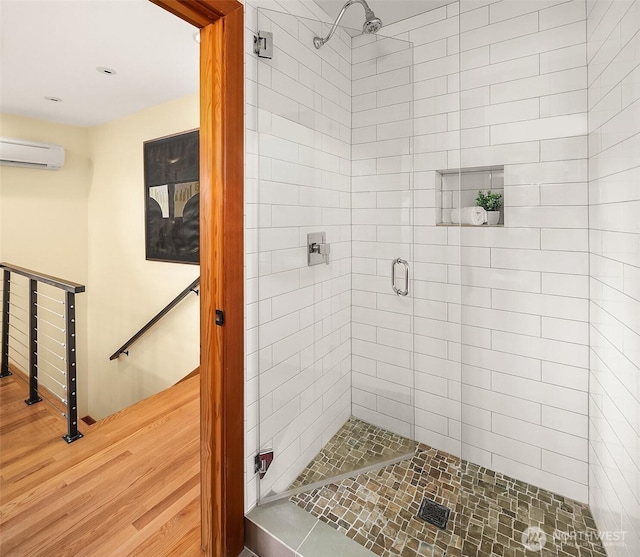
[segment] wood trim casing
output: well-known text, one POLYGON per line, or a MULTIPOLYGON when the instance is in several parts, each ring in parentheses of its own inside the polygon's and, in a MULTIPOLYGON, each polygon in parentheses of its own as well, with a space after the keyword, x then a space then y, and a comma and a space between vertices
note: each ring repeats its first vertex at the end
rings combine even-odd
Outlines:
POLYGON ((201 251, 209 255, 201 260, 202 290, 209 291, 201 300, 201 422, 202 536, 203 548, 213 547, 213 555, 238 556, 244 545, 244 390, 243 225, 243 151, 244 147, 243 100, 243 10, 237 10, 201 30, 201 171, 210 173, 207 191, 203 197, 201 185, 201 251), (216 308, 224 311, 224 325, 220 327, 214 324, 216 308))
POLYGON ((242 10, 242 5, 235 0, 149 0, 162 7, 166 10, 197 27, 202 28, 238 10, 240 4, 242 10))
POLYGON ((200 381, 201 553, 208 557, 236 557, 244 548, 244 287, 243 264, 244 113, 243 5, 235 0, 149 0, 201 29, 200 66, 200 272, 201 276, 200 381), (216 310, 224 311, 224 325, 215 324, 216 310))

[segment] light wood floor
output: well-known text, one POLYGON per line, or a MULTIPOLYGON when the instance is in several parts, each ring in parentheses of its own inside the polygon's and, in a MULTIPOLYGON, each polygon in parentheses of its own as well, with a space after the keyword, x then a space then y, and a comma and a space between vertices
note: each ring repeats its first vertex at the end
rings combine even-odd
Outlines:
POLYGON ((64 419, 53 412, 44 401, 30 407, 24 404, 28 389, 25 383, 14 376, 0 379, 0 552, 1 556, 73 556, 108 557, 135 555, 186 557, 200 555, 199 470, 199 377, 194 377, 91 426, 80 425, 84 438, 68 445, 60 438, 66 431, 64 419))

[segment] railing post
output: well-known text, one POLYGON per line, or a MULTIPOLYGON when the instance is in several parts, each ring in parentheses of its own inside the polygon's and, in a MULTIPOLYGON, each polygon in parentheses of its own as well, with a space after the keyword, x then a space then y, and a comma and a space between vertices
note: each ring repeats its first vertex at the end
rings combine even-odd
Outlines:
POLYGON ((9 327, 10 305, 9 301, 10 293, 10 271, 4 268, 3 283, 3 297, 2 320, 2 349, 0 371, 0 377, 5 377, 12 374, 9 369, 9 327))
POLYGON ((37 375, 38 363, 37 357, 38 353, 37 324, 37 281, 31 278, 29 281, 29 371, 29 399, 25 400, 26 405, 32 405, 43 400, 38 395, 38 379, 37 375))
POLYGON ((75 293, 67 291, 65 308, 66 318, 65 331, 66 329, 66 349, 67 393, 67 415, 68 433, 62 437, 68 444, 84 436, 78 431, 76 365, 76 346, 75 307, 75 293))

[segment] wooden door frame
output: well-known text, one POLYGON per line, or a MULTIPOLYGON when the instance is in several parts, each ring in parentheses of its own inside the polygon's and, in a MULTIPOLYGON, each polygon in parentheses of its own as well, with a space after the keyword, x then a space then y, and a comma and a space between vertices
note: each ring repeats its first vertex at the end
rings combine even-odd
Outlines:
POLYGON ((202 555, 213 557, 237 557, 244 547, 244 288, 243 262, 244 106, 243 4, 235 0, 149 0, 200 29, 200 264, 200 415, 201 547, 202 555), (222 327, 215 324, 217 309, 224 313, 222 327))

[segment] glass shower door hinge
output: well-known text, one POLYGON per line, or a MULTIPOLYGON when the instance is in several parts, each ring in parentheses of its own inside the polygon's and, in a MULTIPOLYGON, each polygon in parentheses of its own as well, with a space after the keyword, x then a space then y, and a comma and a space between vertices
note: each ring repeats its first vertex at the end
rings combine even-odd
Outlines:
POLYGON ((258 57, 270 59, 274 58, 273 57, 273 35, 271 32, 259 31, 257 35, 258 36, 254 35, 254 53, 258 55, 258 57))
POLYGON ((255 467, 254 469, 255 473, 259 473, 261 479, 263 478, 270 466, 272 462, 274 457, 274 453, 272 449, 266 449, 258 453, 255 458, 255 467))

